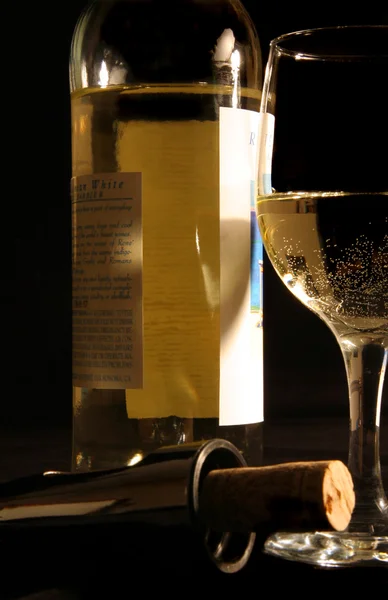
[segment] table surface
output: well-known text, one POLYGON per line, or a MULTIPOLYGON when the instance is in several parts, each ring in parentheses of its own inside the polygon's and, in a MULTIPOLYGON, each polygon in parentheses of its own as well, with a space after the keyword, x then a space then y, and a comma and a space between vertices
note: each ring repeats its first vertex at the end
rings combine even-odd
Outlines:
MULTIPOLYGON (((324 590, 335 598, 336 585, 346 593, 373 589, 375 593, 382 593, 388 583, 388 566, 380 568, 351 567, 336 569, 321 569, 268 556, 261 552, 265 538, 258 537, 255 549, 247 565, 239 573, 226 575, 217 571, 196 554, 195 546, 190 539, 164 528, 160 533, 160 558, 147 560, 128 560, 125 549, 132 543, 127 531, 102 531, 98 528, 85 531, 70 532, 46 539, 44 535, 33 535, 12 545, 0 543, 0 562, 3 574, 0 578, 0 599, 37 600, 80 600, 102 597, 112 600, 128 597, 140 586, 143 594, 163 593, 172 595, 198 592, 206 598, 214 594, 250 593, 264 589, 274 593, 294 592, 311 596, 315 591, 324 590)), ((298 460, 347 459, 348 422, 344 419, 305 420, 301 419, 265 423, 265 463, 270 464, 298 460)), ((0 482, 49 470, 70 470, 71 431, 67 428, 0 431, 0 482)), ((381 432, 381 458, 384 486, 388 489, 388 428, 384 423, 381 432)))

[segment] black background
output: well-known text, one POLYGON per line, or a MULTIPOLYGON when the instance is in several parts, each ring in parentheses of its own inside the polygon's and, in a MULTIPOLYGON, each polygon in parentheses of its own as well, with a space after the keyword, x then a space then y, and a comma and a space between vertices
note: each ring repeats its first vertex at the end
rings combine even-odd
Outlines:
MULTIPOLYGON (((79 0, 58 2, 2 5, 2 28, 3 38, 0 74, 2 87, 1 232, 1 324, 2 334, 0 427, 13 431, 23 425, 32 430, 43 425, 71 427, 70 212, 69 190, 70 170, 70 107, 68 73, 68 61, 71 37, 79 13, 86 2, 79 0)), ((265 380, 265 414, 268 421, 281 416, 300 418, 338 415, 347 418, 348 411, 346 382, 342 356, 333 335, 321 321, 296 301, 285 288, 266 260, 264 282, 265 380)), ((388 10, 385 3, 338 3, 333 9, 316 1, 300 7, 294 3, 260 2, 256 0, 245 0, 245 5, 254 20, 260 39, 265 62, 270 40, 277 35, 299 29, 329 25, 388 23, 388 10)))

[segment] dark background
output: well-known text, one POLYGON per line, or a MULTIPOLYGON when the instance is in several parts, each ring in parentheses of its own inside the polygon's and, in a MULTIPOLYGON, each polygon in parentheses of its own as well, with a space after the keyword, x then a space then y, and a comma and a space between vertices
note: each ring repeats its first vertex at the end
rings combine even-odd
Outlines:
MULTIPOLYGON (((61 2, 16 4, 3 7, 2 31, 8 44, 3 43, 2 74, 2 230, 1 323, 2 333, 0 429, 16 436, 22 430, 36 432, 48 426, 53 432, 71 429, 70 207, 69 194, 70 166, 70 108, 68 74, 68 59, 72 32, 84 1, 70 0, 61 2)), ((266 260, 264 280, 265 384, 265 414, 267 422, 282 417, 298 419, 336 416, 348 420, 347 392, 343 360, 333 335, 323 323, 294 299, 282 284, 266 260)), ((388 23, 388 10, 385 3, 347 3, 334 8, 315 2, 299 7, 294 3, 260 2, 256 0, 245 0, 245 5, 256 24, 265 62, 270 40, 277 35, 299 29, 329 25, 388 23)), ((8 457, 0 456, 0 471, 2 462, 8 457)), ((388 413, 386 400, 384 414, 388 413)))

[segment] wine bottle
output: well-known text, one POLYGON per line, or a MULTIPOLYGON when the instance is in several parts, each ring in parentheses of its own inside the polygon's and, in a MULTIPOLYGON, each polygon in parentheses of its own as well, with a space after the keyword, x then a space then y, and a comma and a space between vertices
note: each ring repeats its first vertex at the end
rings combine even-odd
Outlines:
POLYGON ((132 465, 159 446, 217 438, 228 439, 240 449, 249 465, 260 465, 262 457, 263 400, 262 311, 262 248, 255 215, 256 167, 262 73, 260 43, 253 23, 239 0, 122 0, 89 2, 75 26, 70 55, 72 142, 72 177, 71 181, 73 270, 72 287, 73 469, 86 471, 132 465))

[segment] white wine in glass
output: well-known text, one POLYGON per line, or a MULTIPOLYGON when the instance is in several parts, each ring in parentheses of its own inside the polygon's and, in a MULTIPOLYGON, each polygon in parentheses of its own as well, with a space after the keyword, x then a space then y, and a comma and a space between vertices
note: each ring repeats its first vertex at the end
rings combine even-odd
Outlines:
POLYGON ((388 566, 388 503, 381 474, 379 443, 380 423, 388 349, 388 166, 385 148, 388 137, 388 115, 385 86, 388 69, 388 27, 378 25, 323 28, 289 33, 271 41, 265 78, 261 109, 265 115, 262 129, 257 207, 257 217, 266 252, 277 274, 295 297, 325 322, 335 336, 344 358, 349 391, 350 425, 348 465, 354 481, 356 504, 348 529, 342 532, 314 531, 302 533, 277 532, 266 540, 265 550, 268 554, 325 567, 334 567, 350 565, 388 566))

